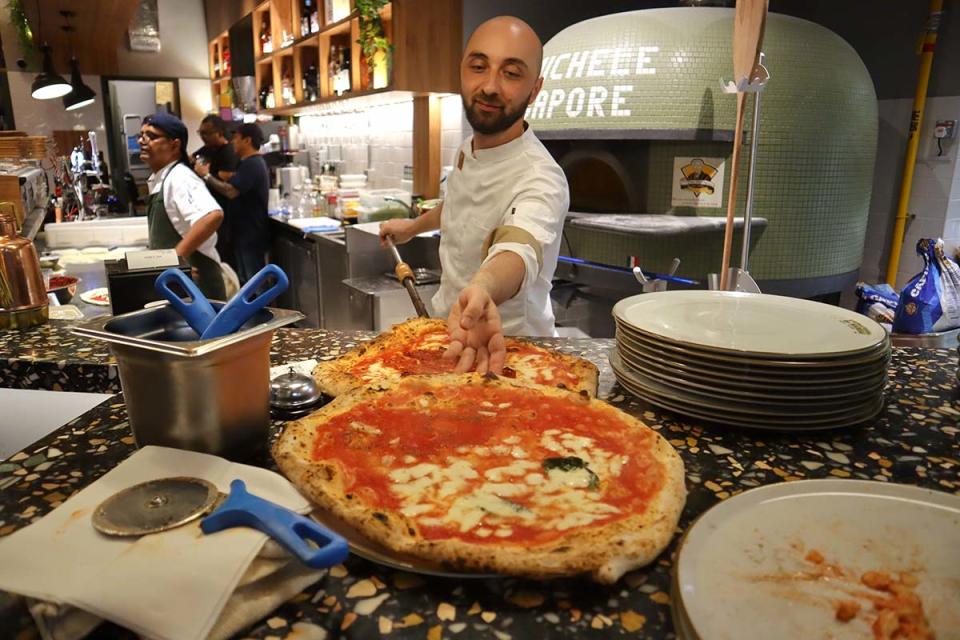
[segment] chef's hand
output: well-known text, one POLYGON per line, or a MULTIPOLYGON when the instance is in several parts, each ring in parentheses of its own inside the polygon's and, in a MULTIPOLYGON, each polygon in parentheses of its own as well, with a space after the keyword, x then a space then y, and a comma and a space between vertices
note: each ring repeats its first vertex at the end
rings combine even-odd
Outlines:
POLYGON ((506 351, 500 316, 495 303, 488 292, 482 287, 475 285, 469 285, 461 293, 451 309, 448 319, 448 329, 452 342, 442 357, 450 359, 457 358, 456 372, 460 373, 469 371, 475 367, 476 372, 483 374, 489 372, 500 374, 504 366, 506 351))
POLYGON ((210 174, 210 165, 205 163, 198 160, 195 162, 194 167, 195 172, 202 178, 204 178, 210 174))
POLYGON ((415 220, 409 219, 400 219, 396 218, 382 222, 380 228, 379 233, 382 247, 386 248, 386 236, 392 236, 393 244, 402 244, 408 242, 415 234, 415 220))

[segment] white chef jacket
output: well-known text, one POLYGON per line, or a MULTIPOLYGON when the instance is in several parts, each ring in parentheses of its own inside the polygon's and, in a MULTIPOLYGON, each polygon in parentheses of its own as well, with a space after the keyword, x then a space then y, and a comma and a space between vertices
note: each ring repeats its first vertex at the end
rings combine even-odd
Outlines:
POLYGON ((473 136, 466 138, 454 158, 454 167, 448 178, 441 220, 441 238, 439 250, 442 269, 441 285, 431 302, 436 314, 446 316, 462 290, 485 262, 501 252, 510 251, 521 257, 525 270, 522 286, 514 297, 498 306, 505 335, 557 336, 550 297, 551 283, 556 267, 564 221, 569 205, 569 191, 564 172, 526 124, 522 136, 494 148, 473 150, 473 136))
MULTIPOLYGON (((174 162, 148 177, 149 194, 156 194, 163 184, 163 200, 167 215, 177 232, 184 237, 193 225, 211 211, 222 209, 210 193, 203 181, 191 168, 180 162, 174 162)), ((197 248, 199 252, 219 263, 222 262, 216 249, 217 236, 215 232, 197 248)))

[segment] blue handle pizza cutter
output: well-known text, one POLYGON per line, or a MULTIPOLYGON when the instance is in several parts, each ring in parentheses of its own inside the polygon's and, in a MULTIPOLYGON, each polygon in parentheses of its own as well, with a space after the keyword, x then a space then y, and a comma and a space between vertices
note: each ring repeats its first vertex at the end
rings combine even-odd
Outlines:
POLYGON ((203 293, 192 279, 179 269, 172 268, 166 270, 159 275, 155 281, 154 288, 158 295, 167 300, 174 309, 186 320, 188 324, 198 335, 202 335, 217 315, 216 311, 203 293), (190 297, 185 300, 171 288, 171 285, 178 285, 190 297))
POLYGON ((343 562, 349 554, 348 544, 343 537, 327 529, 311 519, 248 492, 244 482, 238 479, 231 481, 229 496, 222 495, 214 484, 203 479, 186 477, 174 477, 152 480, 127 488, 106 499, 93 511, 92 522, 95 529, 109 536, 131 537, 161 532, 184 525, 202 517, 200 528, 205 535, 236 527, 254 528, 268 535, 306 565, 317 569, 329 567, 343 562))
POLYGON ((289 285, 289 281, 284 271, 274 264, 268 264, 250 279, 240 290, 219 312, 200 335, 203 340, 218 338, 235 332, 254 315, 287 289, 289 285), (271 279, 275 279, 274 283, 262 292, 258 293, 259 288, 271 279))

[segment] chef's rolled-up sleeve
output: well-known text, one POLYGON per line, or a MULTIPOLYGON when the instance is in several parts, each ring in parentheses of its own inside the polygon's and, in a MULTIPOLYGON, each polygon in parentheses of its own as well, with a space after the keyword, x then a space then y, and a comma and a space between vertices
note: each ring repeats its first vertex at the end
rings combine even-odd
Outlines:
POLYGON ((555 243, 562 227, 569 205, 569 191, 565 177, 561 169, 555 165, 541 165, 530 168, 529 176, 518 187, 517 195, 501 219, 501 224, 490 233, 484 247, 485 263, 504 251, 513 252, 523 260, 525 271, 521 292, 531 285, 543 270, 545 249, 555 243))

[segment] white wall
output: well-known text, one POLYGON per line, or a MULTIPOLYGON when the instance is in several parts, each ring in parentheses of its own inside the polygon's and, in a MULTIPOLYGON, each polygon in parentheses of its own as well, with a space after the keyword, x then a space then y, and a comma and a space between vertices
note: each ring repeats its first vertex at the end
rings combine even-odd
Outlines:
MULTIPOLYGON (((960 143, 957 139, 942 141, 943 155, 939 156, 933 129, 937 120, 960 118, 960 97, 934 97, 927 100, 908 210, 913 217, 908 222, 895 286, 899 289, 922 268, 922 259, 914 252, 918 239, 943 237, 946 243, 955 246, 960 243, 960 162, 957 157, 960 143)), ((878 101, 879 125, 877 162, 860 279, 870 282, 881 282, 885 278, 894 221, 900 190, 912 103, 912 98, 878 101)))
POLYGON ((206 24, 203 3, 199 0, 159 0, 158 4, 161 51, 157 53, 133 52, 129 50, 129 41, 126 34, 118 52, 118 75, 150 77, 209 78, 206 24))
POLYGON ((210 82, 206 79, 180 79, 179 88, 181 116, 188 130, 189 134, 187 149, 191 153, 202 146, 202 141, 196 132, 200 125, 201 121, 213 108, 210 82))

